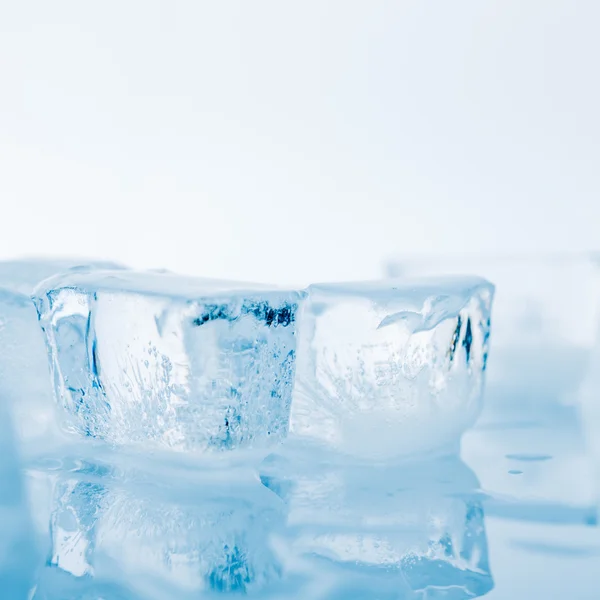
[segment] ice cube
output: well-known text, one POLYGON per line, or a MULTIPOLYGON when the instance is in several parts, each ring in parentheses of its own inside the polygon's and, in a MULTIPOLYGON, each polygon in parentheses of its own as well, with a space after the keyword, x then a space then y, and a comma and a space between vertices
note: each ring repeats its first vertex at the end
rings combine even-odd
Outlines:
POLYGON ((591 354, 597 343, 600 299, 600 279, 592 254, 538 255, 444 256, 400 259, 388 261, 387 275, 407 277, 472 273, 488 278, 496 287, 493 310, 494 333, 492 347, 494 359, 487 374, 485 419, 489 421, 540 420, 554 420, 559 423, 576 418, 579 389, 589 369, 591 354))
MULTIPOLYGON (((48 356, 35 307, 30 297, 34 287, 43 279, 62 271, 73 269, 92 269, 97 266, 105 267, 110 263, 79 262, 75 259, 56 260, 25 260, 0 263, 0 392, 14 421, 16 439, 25 444, 53 437, 56 433, 54 403, 52 399, 52 388, 48 366, 48 356)), ((113 264, 112 268, 119 267, 113 264)))
POLYGON ((202 451, 264 446, 281 439, 287 432, 295 363, 296 310, 304 293, 214 280, 184 278, 166 273, 107 272, 73 273, 44 282, 35 293, 36 303, 49 348, 57 398, 63 409, 65 427, 84 436, 102 439, 112 444, 139 444, 182 451, 202 451))
POLYGON ((490 312, 494 287, 480 278, 451 278, 437 280, 391 281, 355 284, 311 285, 299 316, 296 376, 291 414, 290 431, 293 436, 320 442, 341 453, 369 459, 389 458, 432 451, 458 444, 461 433, 472 424, 480 412, 490 330, 490 312))

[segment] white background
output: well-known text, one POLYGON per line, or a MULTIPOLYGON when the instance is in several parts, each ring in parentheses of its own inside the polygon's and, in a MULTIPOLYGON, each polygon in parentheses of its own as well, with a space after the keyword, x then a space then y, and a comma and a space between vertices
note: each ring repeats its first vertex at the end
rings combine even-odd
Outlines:
POLYGON ((164 267, 193 274, 281 282, 364 278, 378 275, 385 256, 419 252, 574 251, 600 247, 600 34, 600 3, 594 0, 350 1, 167 1, 0 1, 0 259, 26 255, 81 255, 116 259, 140 267, 164 267))

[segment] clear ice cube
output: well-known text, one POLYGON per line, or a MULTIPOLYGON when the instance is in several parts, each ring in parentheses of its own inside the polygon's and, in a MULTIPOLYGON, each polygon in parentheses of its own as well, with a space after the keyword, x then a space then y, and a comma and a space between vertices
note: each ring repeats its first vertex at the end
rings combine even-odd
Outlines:
MULTIPOLYGON (((87 270, 99 267, 106 267, 111 263, 80 262, 75 259, 56 260, 28 260, 0 262, 0 393, 7 405, 7 409, 12 415, 16 438, 25 445, 35 440, 36 444, 57 434, 52 388, 48 366, 48 357, 45 341, 39 326, 37 313, 30 296, 35 286, 42 280, 57 273, 73 269, 87 270)), ((112 269, 119 266, 112 264, 112 269)))
POLYGON ((49 280, 39 287, 35 296, 41 324, 47 338, 57 398, 64 409, 64 422, 69 430, 114 444, 142 444, 182 451, 199 451, 263 446, 281 439, 287 432, 295 363, 296 312, 303 293, 213 280, 190 279, 165 273, 108 272, 74 273, 49 280))
POLYGON ((299 317, 296 375, 291 415, 290 430, 292 436, 317 441, 341 453, 369 459, 388 458, 437 450, 457 444, 461 433, 474 422, 480 412, 490 330, 490 312, 494 287, 480 278, 449 278, 436 280, 392 281, 355 284, 330 284, 310 286, 299 317))

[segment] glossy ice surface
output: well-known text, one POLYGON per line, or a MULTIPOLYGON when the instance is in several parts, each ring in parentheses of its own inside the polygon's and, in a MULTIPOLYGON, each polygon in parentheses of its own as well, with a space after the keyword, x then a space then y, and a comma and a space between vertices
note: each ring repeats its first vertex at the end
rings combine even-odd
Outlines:
MULTIPOLYGON (((489 364, 494 376, 488 383, 492 399, 477 424, 460 437, 479 412, 491 287, 477 278, 432 283, 313 286, 305 293, 218 282, 172 280, 167 301, 154 276, 76 271, 53 280, 74 285, 43 284, 37 300, 44 323, 61 347, 59 384, 69 388, 54 401, 44 341, 26 286, 16 290, 14 270, 0 305, 0 529, 0 588, 6 600, 184 600, 246 596, 272 600, 460 600, 484 596, 493 600, 596 600, 599 587, 598 457, 595 451, 598 381, 591 368, 573 407, 552 391, 580 389, 573 375, 581 357, 572 344, 536 342, 538 364, 551 364, 554 386, 545 385, 545 369, 514 372, 509 361, 495 364, 493 317, 489 364), (238 337, 255 339, 269 349, 267 365, 279 349, 295 344, 296 373, 287 402, 292 435, 255 455, 238 435, 248 421, 232 419, 229 446, 218 436, 219 448, 235 451, 205 453, 207 438, 174 423, 175 433, 167 427, 169 410, 153 421, 155 404, 193 389, 243 406, 248 372, 256 348, 235 346, 238 337), (230 349, 220 357, 209 387, 188 376, 182 389, 165 382, 161 353, 189 373, 212 366, 188 358, 205 347, 221 349, 230 349), (192 345, 182 325, 192 319, 211 333, 192 345), (104 396, 121 407, 118 416, 90 410, 104 396), (293 403, 315 401, 313 423, 293 403), (135 374, 129 391, 120 376, 123 364, 135 374), (153 358, 144 351, 149 333, 158 354, 153 358), (237 378, 240 395, 220 384, 237 378), (291 297, 298 298, 294 316, 284 310, 291 297), (319 435, 308 435, 298 424, 313 425, 319 435), (59 290, 52 307, 46 291, 59 290), (260 298, 266 302, 264 311, 251 304, 260 298), (116 346, 99 348, 102 337, 116 346)), ((594 335, 589 336, 587 360, 594 362, 594 335)), ((258 432, 272 422, 260 415, 258 432)))

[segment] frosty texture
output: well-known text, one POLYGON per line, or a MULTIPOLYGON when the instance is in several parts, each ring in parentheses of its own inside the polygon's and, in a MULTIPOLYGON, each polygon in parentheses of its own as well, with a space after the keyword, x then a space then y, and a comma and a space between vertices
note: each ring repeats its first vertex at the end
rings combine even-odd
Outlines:
POLYGON ((183 451, 205 451, 264 445, 281 438, 287 431, 295 362, 296 313, 303 293, 211 280, 190 279, 163 273, 106 272, 90 274, 72 274, 45 282, 35 293, 41 324, 48 341, 56 392, 65 412, 65 423, 70 430, 115 444, 137 443, 183 451))
POLYGON ((443 280, 314 285, 309 287, 299 322, 298 360, 291 418, 291 431, 295 436, 319 441, 340 452, 366 458, 385 458, 434 450, 456 443, 464 429, 472 424, 479 413, 487 359, 493 286, 484 280, 476 278, 455 278, 443 280))

